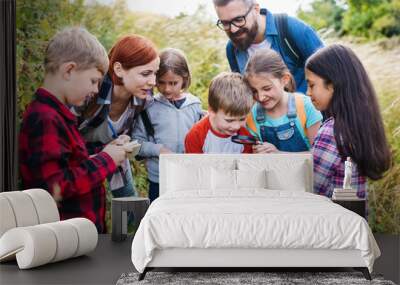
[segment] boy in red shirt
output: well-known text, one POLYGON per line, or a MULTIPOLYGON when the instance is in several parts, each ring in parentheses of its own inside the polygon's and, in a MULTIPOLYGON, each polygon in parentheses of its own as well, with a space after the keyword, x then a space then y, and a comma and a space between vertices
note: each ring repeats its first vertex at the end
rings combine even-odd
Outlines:
POLYGON ((99 232, 104 232, 105 204, 105 190, 103 184, 104 179, 109 175, 115 172, 117 166, 125 160, 126 153, 122 146, 111 143, 96 155, 89 157, 85 144, 77 128, 77 120, 74 114, 70 111, 69 106, 81 106, 88 97, 97 93, 99 84, 108 68, 108 57, 104 48, 92 34, 81 28, 68 28, 56 34, 50 41, 47 47, 45 57, 45 74, 43 86, 37 90, 34 99, 27 108, 24 114, 19 137, 19 158, 20 172, 24 188, 44 188, 52 194, 58 205, 61 219, 67 219, 75 217, 85 217, 92 221, 96 226, 99 232))
POLYGON ((244 145, 235 143, 230 140, 233 135, 242 135, 249 136, 250 134, 245 127, 246 121, 246 117, 250 110, 253 104, 252 92, 244 82, 242 77, 239 73, 223 72, 215 77, 210 84, 208 100, 209 108, 209 114, 194 125, 185 138, 185 153, 252 153, 252 149, 251 145, 244 145))

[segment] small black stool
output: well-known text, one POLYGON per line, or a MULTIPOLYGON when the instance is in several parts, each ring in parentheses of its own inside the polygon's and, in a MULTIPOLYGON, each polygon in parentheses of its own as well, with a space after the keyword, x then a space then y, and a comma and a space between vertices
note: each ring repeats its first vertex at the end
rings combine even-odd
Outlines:
POLYGON ((148 198, 138 197, 124 197, 120 198, 112 198, 112 209, 111 213, 112 221, 112 236, 111 234, 112 241, 124 241, 127 236, 128 212, 132 212, 134 217, 134 223, 139 227, 140 222, 144 216, 150 204, 150 200, 148 198))
POLYGON ((350 210, 358 214, 362 217, 366 219, 367 219, 366 214, 366 200, 364 199, 344 200, 336 199, 332 199, 333 202, 340 205, 345 208, 350 210))

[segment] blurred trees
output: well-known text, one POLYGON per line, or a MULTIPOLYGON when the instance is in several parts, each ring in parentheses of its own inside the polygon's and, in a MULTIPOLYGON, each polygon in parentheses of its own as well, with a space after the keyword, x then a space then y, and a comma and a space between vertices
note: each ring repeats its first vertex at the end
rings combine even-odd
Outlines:
POLYGON ((341 6, 336 3, 336 0, 316 0, 311 3, 311 11, 305 11, 300 9, 297 16, 312 26, 317 30, 332 28, 335 32, 342 33, 342 26, 343 16, 345 9, 341 6))
POLYGON ((187 55, 193 78, 190 91, 202 99, 203 107, 206 108, 208 84, 213 77, 221 71, 228 69, 225 57, 225 36, 208 18, 205 14, 204 8, 200 6, 195 17, 182 14, 172 19, 167 17, 150 14, 133 12, 128 9, 125 0, 116 0, 112 6, 100 4, 95 1, 73 0, 17 0, 17 85, 20 118, 26 106, 31 100, 35 90, 41 83, 43 76, 43 56, 45 47, 49 39, 59 30, 67 26, 82 25, 97 37, 107 50, 111 48, 114 42, 123 35, 135 33, 147 37, 153 41, 160 50, 166 47, 173 47, 182 49, 187 55))
MULTIPOLYGON (((203 108, 207 108, 207 95, 209 82, 215 75, 228 68, 225 56, 225 35, 208 18, 203 7, 199 7, 194 17, 182 14, 174 18, 151 14, 133 12, 128 9, 125 0, 115 0, 112 5, 106 5, 99 3, 95 0, 17 0, 17 62, 16 66, 17 72, 18 116, 19 122, 27 105, 31 101, 35 91, 42 83, 44 72, 43 63, 45 47, 50 38, 58 31, 65 27, 72 26, 83 26, 96 36, 108 51, 120 36, 133 33, 142 35, 152 40, 160 50, 167 47, 179 48, 186 53, 192 73, 192 82, 189 91, 200 98, 203 103, 203 108)), ((140 196, 147 196, 147 175, 143 162, 134 162, 132 166, 135 174, 135 184, 140 196)))
MULTIPOLYGON (((59 30, 67 26, 82 25, 95 35, 108 51, 119 37, 126 34, 135 33, 148 37, 161 49, 167 47, 181 48, 187 55, 193 78, 190 90, 193 94, 199 96, 203 104, 203 108, 207 108, 207 92, 210 81, 216 74, 228 69, 225 51, 226 35, 209 20, 204 8, 200 6, 194 16, 182 14, 174 18, 151 14, 129 11, 125 0, 115 0, 112 5, 99 4, 94 0, 17 0, 17 84, 19 115, 20 120, 26 105, 30 102, 37 87, 41 85, 44 73, 43 64, 44 50, 49 39, 59 30)), ((400 85, 398 74, 399 50, 399 41, 393 41, 393 47, 380 48, 381 54, 372 48, 364 58, 371 58, 371 65, 368 72, 386 76, 374 79, 383 113, 388 138, 394 153, 394 166, 384 178, 370 186, 370 221, 373 231, 400 233, 400 103, 398 92, 400 85), (393 51, 388 57, 385 49, 393 51)), ((299 16, 318 30, 325 28, 332 29, 341 35, 361 36, 371 39, 378 37, 389 37, 400 34, 400 0, 350 0, 346 1, 328 0, 316 0, 311 5, 312 11, 299 10, 299 16)), ((135 173, 135 183, 141 195, 146 195, 147 187, 146 173, 142 163, 133 163, 135 173)))
POLYGON ((326 28, 330 28, 342 35, 344 34, 373 39, 381 37, 390 37, 400 35, 400 0, 314 0, 311 4, 311 10, 307 11, 300 9, 298 12, 299 17, 313 25, 317 29, 326 28))
POLYGON ((60 1, 44 0, 38 1, 20 0, 16 2, 17 4, 17 17, 16 21, 17 31, 16 39, 17 43, 17 59, 16 63, 17 75, 17 86, 18 102, 20 118, 25 107, 31 100, 34 92, 42 80, 43 76, 43 54, 47 41, 54 35, 56 31, 62 27, 78 23, 84 11, 83 0, 78 1, 58 0, 60 1), (63 11, 61 16, 59 11, 63 11))

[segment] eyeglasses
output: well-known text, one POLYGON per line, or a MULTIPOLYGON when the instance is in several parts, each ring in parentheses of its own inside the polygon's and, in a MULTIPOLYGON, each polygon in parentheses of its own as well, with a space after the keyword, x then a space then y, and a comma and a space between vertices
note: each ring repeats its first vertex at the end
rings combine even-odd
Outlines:
POLYGON ((248 14, 249 14, 253 7, 253 4, 249 9, 244 15, 236 17, 233 20, 229 21, 218 20, 216 24, 221 30, 228 31, 231 29, 231 25, 234 25, 235 27, 240 28, 246 25, 246 18, 248 14))

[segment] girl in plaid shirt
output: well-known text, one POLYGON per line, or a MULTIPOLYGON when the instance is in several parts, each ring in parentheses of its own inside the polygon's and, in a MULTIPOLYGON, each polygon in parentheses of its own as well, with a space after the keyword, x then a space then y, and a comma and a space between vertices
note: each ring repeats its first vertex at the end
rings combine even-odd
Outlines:
POLYGON ((321 111, 326 111, 328 118, 321 127, 315 139, 313 147, 314 165, 314 192, 331 197, 334 188, 342 188, 344 176, 344 161, 350 156, 353 162, 351 185, 356 190, 358 197, 362 198, 366 197, 366 178, 368 177, 375 180, 381 178, 383 173, 390 168, 391 157, 375 92, 367 73, 359 59, 352 50, 344 46, 336 44, 321 49, 309 58, 306 63, 305 70, 308 86, 307 92, 316 108, 321 111))

